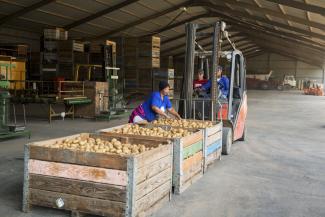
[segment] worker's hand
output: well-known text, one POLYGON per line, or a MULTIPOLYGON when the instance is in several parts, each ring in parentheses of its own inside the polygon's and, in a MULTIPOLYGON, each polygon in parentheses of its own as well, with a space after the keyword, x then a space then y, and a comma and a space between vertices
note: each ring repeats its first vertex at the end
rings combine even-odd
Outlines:
POLYGON ((181 120, 182 119, 180 115, 178 114, 174 116, 177 118, 175 119, 181 120))

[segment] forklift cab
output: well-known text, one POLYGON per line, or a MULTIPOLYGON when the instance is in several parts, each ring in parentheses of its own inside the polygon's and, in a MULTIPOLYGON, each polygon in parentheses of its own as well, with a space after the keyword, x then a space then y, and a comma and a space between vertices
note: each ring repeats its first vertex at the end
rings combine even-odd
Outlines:
POLYGON ((234 50, 232 51, 226 51, 222 53, 222 57, 226 58, 227 62, 227 67, 226 68, 230 70, 225 72, 229 79, 229 97, 226 99, 218 99, 218 109, 217 107, 218 120, 222 121, 224 126, 223 135, 223 154, 229 154, 232 142, 238 140, 244 140, 246 128, 245 127, 245 123, 247 112, 246 80, 245 77, 246 77, 245 60, 240 50, 234 50))

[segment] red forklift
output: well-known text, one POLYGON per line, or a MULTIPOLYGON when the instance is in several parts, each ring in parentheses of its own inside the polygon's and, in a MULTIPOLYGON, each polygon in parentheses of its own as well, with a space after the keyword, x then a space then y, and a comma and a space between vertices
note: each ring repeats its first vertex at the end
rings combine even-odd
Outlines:
POLYGON ((221 21, 214 24, 199 24, 190 23, 186 24, 186 36, 187 34, 185 61, 185 68, 183 78, 183 85, 179 104, 180 112, 184 118, 191 118, 204 120, 219 121, 223 122, 222 145, 222 153, 226 155, 230 154, 233 141, 244 141, 246 137, 246 129, 247 104, 246 75, 245 60, 241 51, 237 50, 235 46, 228 37, 228 32, 225 30, 226 24, 221 21), (212 86, 209 94, 193 91, 193 85, 195 58, 198 58, 198 66, 204 70, 206 78, 212 81, 212 86), (221 97, 217 82, 216 71, 219 62, 225 69, 223 73, 229 78, 229 96, 226 98, 221 97), (211 51, 206 50, 196 41, 199 37, 212 35, 211 36, 213 46, 211 51), (221 51, 222 38, 230 43, 232 48, 231 50, 221 51), (205 25, 211 25, 213 32, 209 33, 196 31, 199 29, 207 26, 205 25), (212 64, 203 64, 208 62, 212 64))

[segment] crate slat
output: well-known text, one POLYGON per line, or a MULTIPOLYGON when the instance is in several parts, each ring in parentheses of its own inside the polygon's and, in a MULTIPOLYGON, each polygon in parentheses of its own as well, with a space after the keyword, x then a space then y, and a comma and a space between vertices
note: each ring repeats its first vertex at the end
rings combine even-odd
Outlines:
POLYGON ((79 151, 64 149, 58 149, 39 146, 35 145, 30 145, 30 158, 39 160, 56 162, 60 162, 74 164, 92 166, 120 170, 126 170, 126 158, 119 155, 102 153, 84 152, 79 151))
POLYGON ((59 198, 63 199, 64 205, 62 209, 69 210, 78 210, 79 212, 90 213, 101 216, 113 216, 120 217, 125 216, 125 203, 107 200, 98 199, 86 197, 67 194, 61 193, 42 190, 36 189, 30 189, 30 200, 31 204, 41 206, 49 207, 54 208, 58 208, 56 205, 56 200, 59 198))
POLYGON ((88 182, 79 180, 62 178, 50 176, 31 174, 30 177, 30 188, 56 192, 88 197, 109 200, 117 201, 122 202, 126 202, 126 186, 121 186, 105 184, 92 182, 88 182))
POLYGON ((127 175, 125 171, 100 168, 96 167, 83 166, 71 164, 60 163, 44 161, 29 159, 29 171, 31 174, 35 174, 51 176, 89 181, 116 185, 125 186, 127 185, 127 175))
POLYGON ((202 150, 203 146, 202 148, 203 143, 202 138, 201 140, 191 145, 184 148, 183 151, 183 158, 184 160, 188 158, 201 150, 202 150))

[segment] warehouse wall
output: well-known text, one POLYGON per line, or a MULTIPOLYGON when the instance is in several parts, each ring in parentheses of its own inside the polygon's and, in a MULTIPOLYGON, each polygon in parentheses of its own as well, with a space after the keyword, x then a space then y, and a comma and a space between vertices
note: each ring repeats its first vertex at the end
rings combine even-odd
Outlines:
POLYGON ((295 75, 296 80, 303 80, 305 79, 316 80, 321 83, 325 82, 324 81, 323 69, 317 66, 313 66, 309 64, 299 61, 295 59, 283 56, 273 53, 266 53, 261 55, 247 59, 247 74, 266 73, 273 69, 273 73, 272 77, 276 79, 281 79, 285 75, 295 75))
POLYGON ((17 30, 3 27, 5 28, 0 28, 0 43, 19 43, 28 44, 33 52, 35 52, 39 51, 40 43, 40 38, 39 34, 29 32, 25 31, 17 30))

